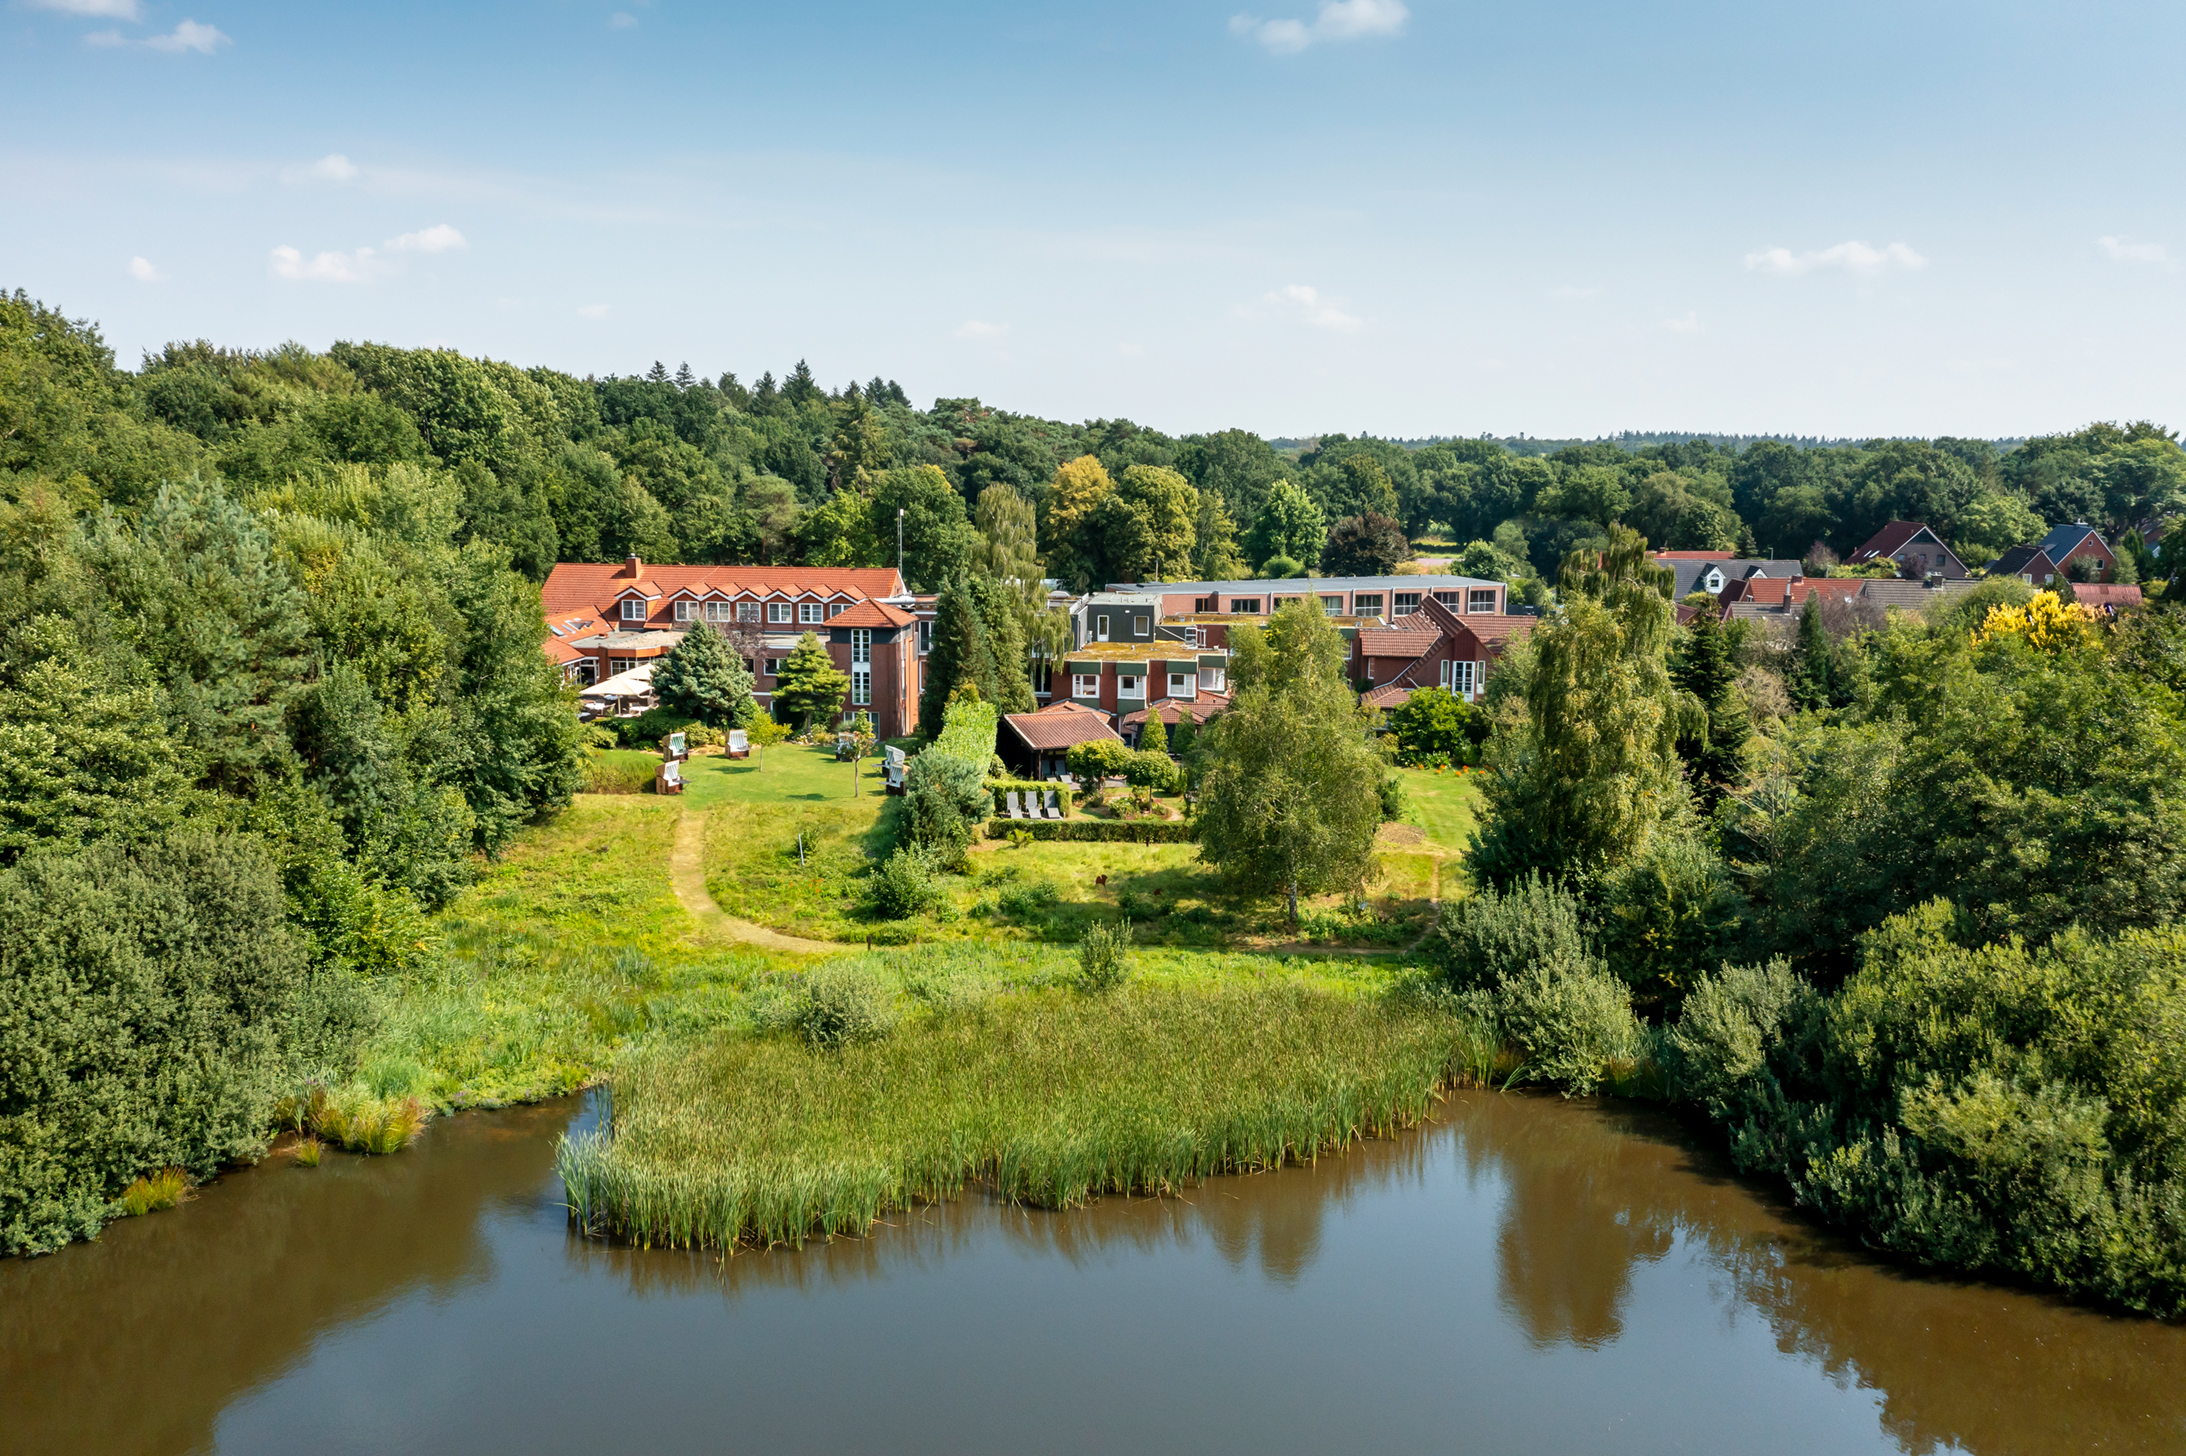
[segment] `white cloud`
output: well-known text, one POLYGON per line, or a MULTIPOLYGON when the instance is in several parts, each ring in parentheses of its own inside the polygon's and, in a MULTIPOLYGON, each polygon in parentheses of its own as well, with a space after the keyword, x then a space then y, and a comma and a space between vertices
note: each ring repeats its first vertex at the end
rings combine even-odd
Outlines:
POLYGON ((283 245, 271 250, 270 265, 273 275, 284 280, 343 283, 364 283, 379 273, 382 267, 371 247, 360 247, 353 253, 323 251, 306 260, 298 249, 283 245))
POLYGON ((360 176, 360 170, 345 154, 333 153, 320 158, 308 165, 284 167, 281 173, 282 181, 288 183, 315 181, 346 183, 360 176))
POLYGON ((132 258, 128 266, 130 276, 140 282, 149 283, 164 281, 167 275, 144 257, 138 256, 132 258))
POLYGON ((1312 286, 1293 284, 1264 296, 1264 302, 1284 306, 1295 306, 1309 324, 1339 332, 1358 332, 1363 326, 1364 320, 1347 312, 1312 286))
POLYGON ((1674 333, 1685 335, 1697 335, 1704 332, 1704 328, 1695 311, 1688 311, 1684 316, 1664 319, 1664 327, 1674 333))
POLYGON ((144 44, 154 49, 172 53, 194 50, 204 54, 212 54, 220 46, 232 44, 232 39, 213 26, 200 24, 190 19, 184 19, 170 34, 148 38, 144 44))
POLYGON ((387 242, 385 246, 392 251, 434 254, 454 250, 467 249, 467 241, 459 231, 450 225, 443 223, 419 231, 403 234, 387 242))
POLYGON ((1133 342, 1119 342, 1117 346, 1118 353, 1125 357, 1142 357, 1145 350, 1141 344, 1133 342))
POLYGON ((75 15, 135 21, 141 17, 137 0, 31 0, 36 7, 75 15))
POLYGON ((604 303, 579 306, 576 311, 579 316, 589 319, 602 319, 608 316, 611 307, 604 303))
POLYGON ((1603 290, 1597 286, 1564 285, 1549 289, 1548 297, 1562 301, 1579 301, 1598 296, 1603 290))
POLYGON ((2169 261, 2165 246, 2159 243, 2130 243, 2116 236, 2106 236, 2098 239, 2098 244, 2112 261, 2130 263, 2165 264, 2169 261))
POLYGON ((637 17, 626 12, 618 11, 611 15, 608 22, 610 28, 620 29, 635 28, 639 23, 637 17))
POLYGON ((981 340, 999 338, 1008 331, 1008 324, 993 324, 974 319, 961 324, 953 331, 956 338, 968 340, 981 340))
POLYGON ((1746 254, 1745 265, 1749 270, 1785 275, 1800 275, 1824 269, 1835 269, 1870 277, 1894 269, 1912 271, 1926 267, 1928 260, 1903 243, 1895 241, 1878 250, 1863 241, 1851 240, 1821 250, 1795 254, 1782 246, 1746 254))
POLYGON ((1410 14, 1402 0, 1324 0, 1314 21, 1309 23, 1295 19, 1268 19, 1242 14, 1233 15, 1228 25, 1232 33, 1257 40, 1266 49, 1277 54, 1294 54, 1317 42, 1391 36, 1401 32, 1410 14))

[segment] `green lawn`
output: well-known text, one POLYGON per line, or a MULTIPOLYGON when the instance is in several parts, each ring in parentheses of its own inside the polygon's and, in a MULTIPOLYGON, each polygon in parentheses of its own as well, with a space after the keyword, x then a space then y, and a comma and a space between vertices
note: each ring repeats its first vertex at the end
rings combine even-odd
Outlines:
MULTIPOLYGON (((835 761, 832 747, 808 747, 785 743, 753 751, 751 758, 735 760, 715 755, 691 758, 683 766, 688 787, 681 797, 687 808, 708 809, 727 803, 850 803, 853 799, 852 765, 835 761)), ((863 797, 878 798, 883 786, 883 761, 876 756, 857 764, 863 797)))
POLYGON ((1434 844, 1451 855, 1464 855, 1477 822, 1481 799, 1475 774, 1423 769, 1397 769, 1407 795, 1407 822, 1419 828, 1434 844))

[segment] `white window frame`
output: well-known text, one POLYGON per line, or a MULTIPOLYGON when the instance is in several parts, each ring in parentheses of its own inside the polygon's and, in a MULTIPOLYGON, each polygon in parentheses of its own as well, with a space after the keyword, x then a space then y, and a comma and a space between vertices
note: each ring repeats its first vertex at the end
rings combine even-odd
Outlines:
POLYGON ((767 607, 767 620, 769 624, 790 624, 792 620, 791 604, 787 602, 768 602, 767 607))
POLYGON ((1339 594, 1325 594, 1320 597, 1325 613, 1332 615, 1341 615, 1343 611, 1343 597, 1339 594))
POLYGON ((1110 616, 1104 612, 1095 615, 1095 641, 1106 642, 1111 640, 1110 616))
POLYGON ((1353 614, 1360 616, 1372 615, 1378 617, 1383 613, 1384 595, 1380 593, 1366 593, 1353 595, 1353 614))
POLYGON ((919 623, 919 642, 918 651, 921 657, 931 652, 932 648, 934 623, 933 619, 921 619, 919 623))
POLYGON ((1230 614, 1261 615, 1263 598, 1257 597, 1233 598, 1230 605, 1230 614))
POLYGON ((1099 674, 1081 674, 1073 673, 1071 697, 1099 699, 1099 674))
POLYGON ((1195 626, 1189 629, 1189 641, 1194 647, 1205 648, 1207 644, 1207 628, 1195 626))
POLYGON ((1168 673, 1168 696, 1173 699, 1190 700, 1196 698, 1196 673, 1173 672, 1168 673))
POLYGON ((1496 591, 1492 588, 1474 588, 1468 590, 1466 608, 1468 614, 1485 613, 1493 614, 1496 607, 1496 591))
POLYGON ((1397 592, 1391 594, 1391 620, 1397 620, 1419 611, 1422 594, 1417 592, 1397 592))
POLYGON ((1144 701, 1146 694, 1146 680, 1144 675, 1119 673, 1117 679, 1117 688, 1116 695, 1119 700, 1128 699, 1144 701))
POLYGON ((853 667, 851 674, 851 697, 853 706, 870 706, 872 701, 872 671, 870 665, 853 667))
POLYGON ((762 604, 755 600, 736 602, 736 621, 756 623, 760 621, 762 604))
POLYGON ((849 604, 845 603, 831 602, 826 605, 826 617, 832 618, 846 610, 849 604))
POLYGON ((1471 701, 1476 698, 1480 687, 1480 663, 1468 660, 1461 661, 1445 660, 1441 664, 1441 685, 1466 701, 1471 701))
POLYGON ((698 603, 688 599, 679 599, 673 604, 674 620, 679 623, 689 622, 698 618, 698 603))
POLYGON ((1151 633, 1151 617, 1134 613, 1131 617, 1133 636, 1138 637, 1149 637, 1151 633))
POLYGON ((704 602, 704 618, 710 622, 726 622, 732 620, 732 604, 721 601, 704 602))
POLYGON ((781 672, 784 659, 777 657, 765 657, 761 659, 765 676, 772 678, 778 678, 781 672))
POLYGON ((648 615, 648 606, 643 598, 626 598, 621 602, 620 621, 644 621, 648 615))
POLYGON ((824 622, 825 616, 823 604, 816 602, 802 602, 797 604, 797 625, 817 625, 824 622))
POLYGON ((1198 675, 1200 682, 1208 691, 1218 693, 1226 691, 1226 668, 1202 668, 1198 675))

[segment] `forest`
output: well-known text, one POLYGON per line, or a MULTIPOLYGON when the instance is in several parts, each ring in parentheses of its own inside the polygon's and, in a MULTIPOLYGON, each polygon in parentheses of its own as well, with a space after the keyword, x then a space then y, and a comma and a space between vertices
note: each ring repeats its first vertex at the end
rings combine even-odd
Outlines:
POLYGON ((1793 635, 1675 617, 1646 547, 1845 555, 1891 518, 1928 522, 1973 566, 2063 520, 2095 523, 2119 549, 2121 579, 2162 574, 2135 527, 2186 508, 2186 453, 2164 427, 2104 424, 2021 442, 1652 438, 1558 444, 1320 436, 1278 445, 1241 428, 1174 436, 1118 419, 1067 424, 946 397, 921 410, 888 378, 825 388, 802 363, 750 383, 678 369, 599 378, 364 342, 251 351, 179 342, 124 369, 96 330, 20 293, 0 297, 0 574, 16 602, 0 646, 0 1252, 38 1251, 93 1232, 146 1169, 213 1170, 261 1149, 280 1099, 346 1075, 376 1013, 373 986, 431 959, 434 913, 584 784, 585 753, 569 690, 543 655, 538 583, 556 560, 889 564, 900 511, 907 576, 972 611, 1031 562, 1065 583, 1392 570, 1422 542, 1554 613, 1502 669, 1444 761, 1471 758, 1487 796, 1469 896, 1443 917, 1424 988, 1494 1027, 1539 1081, 1682 1097, 1719 1119, 1740 1159, 1881 1244, 1939 1263, 1998 1269, 2166 1313, 2180 1310, 2186 1193, 2178 900, 2186 890, 2186 640, 2169 605, 2116 621, 2010 582, 1988 582, 1933 621, 1861 620, 1809 610, 1793 635))

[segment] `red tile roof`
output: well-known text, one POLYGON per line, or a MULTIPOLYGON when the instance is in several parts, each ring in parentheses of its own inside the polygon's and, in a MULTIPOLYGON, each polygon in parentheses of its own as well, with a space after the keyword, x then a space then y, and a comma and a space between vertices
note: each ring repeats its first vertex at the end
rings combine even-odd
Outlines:
POLYGON ((859 599, 902 595, 902 580, 894 568, 837 568, 736 565, 655 565, 640 563, 635 577, 627 563, 557 563, 541 590, 545 614, 550 621, 583 611, 611 616, 610 605, 628 587, 641 584, 650 596, 667 597, 685 590, 701 593, 716 591, 732 596, 741 593, 847 595, 859 599))
POLYGON ((917 621, 916 615, 881 602, 868 599, 848 608, 827 620, 828 626, 863 627, 886 627, 901 628, 917 621))
POLYGON ((1370 706, 1385 710, 1405 703, 1416 689, 1410 686, 1392 684, 1372 689, 1363 695, 1363 702, 1370 706))
POLYGON ((2075 600, 2081 604, 2096 608, 2109 607, 2120 609, 2139 607, 2144 603, 2143 588, 2135 584, 2073 583, 2072 588, 2075 600))
POLYGON ((1229 695, 1207 692, 1201 694, 1197 699, 1188 701, 1166 698, 1153 702, 1148 709, 1141 709, 1123 717, 1122 724, 1127 727, 1144 723, 1149 711, 1158 712, 1166 725, 1175 725, 1183 717, 1189 717, 1197 724, 1203 723, 1229 706, 1229 695))
POLYGON ((1004 720, 1026 745, 1037 751, 1050 752, 1066 749, 1079 743, 1106 738, 1121 741, 1119 736, 1108 724, 1106 715, 1094 709, 1073 702, 1062 702, 1032 713, 1005 715, 1004 720))
POLYGON ((1368 657, 1415 659, 1434 649, 1442 639, 1440 631, 1391 628, 1366 628, 1359 632, 1360 652, 1368 657))
POLYGON ((1462 628, 1472 633, 1485 646, 1498 651, 1513 637, 1527 637, 1537 625, 1540 619, 1529 615, 1468 615, 1459 618, 1462 628))

